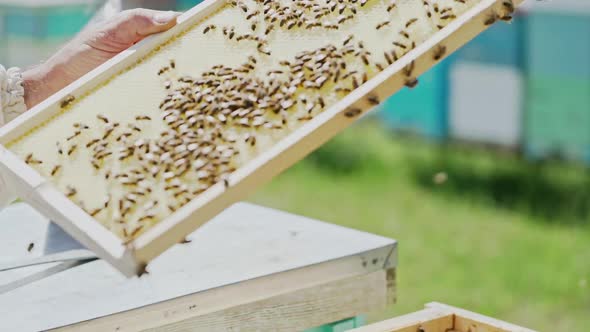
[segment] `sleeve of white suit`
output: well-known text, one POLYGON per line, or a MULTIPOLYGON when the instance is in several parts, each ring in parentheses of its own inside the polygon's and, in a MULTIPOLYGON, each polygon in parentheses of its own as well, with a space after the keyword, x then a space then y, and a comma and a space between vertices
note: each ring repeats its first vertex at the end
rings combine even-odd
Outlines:
POLYGON ((3 125, 23 113, 27 110, 24 97, 25 96, 23 84, 23 78, 21 69, 16 67, 7 69, 0 64, 0 125, 3 125))
MULTIPOLYGON (((4 66, 0 65, 0 126, 10 121, 26 111, 26 106, 24 96, 24 92, 22 72, 20 69, 15 67, 7 69, 4 66)), ((12 190, 8 187, 8 183, 0 176, 0 209, 4 208, 15 200, 16 198, 12 190)))

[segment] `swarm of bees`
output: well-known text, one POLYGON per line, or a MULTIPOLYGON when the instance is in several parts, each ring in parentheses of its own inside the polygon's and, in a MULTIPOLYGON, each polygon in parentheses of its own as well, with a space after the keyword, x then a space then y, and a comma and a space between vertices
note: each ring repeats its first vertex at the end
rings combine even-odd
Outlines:
MULTIPOLYGON (((160 119, 138 114, 131 123, 116 122, 100 113, 92 124, 75 123, 66 141, 56 143, 57 153, 65 158, 80 159, 80 149, 90 153, 89 163, 98 175, 121 188, 122 193, 116 197, 110 194, 96 206, 85 207, 75 186, 70 183, 63 193, 98 220, 114 220, 117 232, 124 240, 131 241, 168 214, 174 212, 211 187, 220 183, 227 188, 232 187, 231 174, 244 163, 244 153, 251 157, 259 153, 259 142, 278 133, 289 132, 326 110, 335 100, 326 98, 327 93, 342 98, 418 46, 412 32, 422 19, 417 17, 406 19, 401 30, 389 35, 390 49, 380 54, 373 54, 352 34, 339 41, 328 42, 322 47, 301 52, 288 59, 282 59, 277 67, 269 68, 260 66, 261 59, 272 55, 268 40, 278 30, 337 30, 355 18, 371 0, 296 0, 287 2, 266 0, 246 2, 237 0, 228 2, 244 16, 250 30, 243 33, 233 26, 204 25, 199 30, 203 35, 220 34, 230 42, 254 42, 256 52, 240 65, 231 67, 221 64, 213 66, 198 76, 181 76, 176 60, 171 60, 154 74, 162 79, 165 96, 159 105, 160 119), (166 129, 157 137, 144 137, 143 127, 154 121, 163 122, 166 129), (164 189, 165 200, 151 189, 159 186, 164 189), (98 135, 87 134, 91 126, 98 135)), ((457 17, 452 6, 443 7, 435 0, 422 0, 428 19, 440 29, 457 17)), ((393 16, 402 4, 393 0, 384 5, 384 19, 375 26, 376 31, 391 29, 393 16)), ((501 14, 495 12, 481 24, 489 25, 499 19, 508 20, 515 8, 511 0, 505 0, 501 14)), ((403 69, 405 85, 413 89, 418 83, 414 61, 403 69)), ((432 60, 439 61, 447 54, 447 47, 439 45, 432 51, 432 60)), ((63 165, 50 166, 50 177, 64 178, 63 165)), ((30 154, 24 159, 29 165, 38 166, 44 163, 30 154)), ((362 109, 347 109, 344 115, 351 118, 360 115, 362 109)), ((377 95, 368 95, 367 100, 371 106, 381 103, 377 95)), ((60 105, 67 108, 76 99, 70 95, 60 105)), ((467 0, 447 0, 458 5, 466 5, 467 0)))

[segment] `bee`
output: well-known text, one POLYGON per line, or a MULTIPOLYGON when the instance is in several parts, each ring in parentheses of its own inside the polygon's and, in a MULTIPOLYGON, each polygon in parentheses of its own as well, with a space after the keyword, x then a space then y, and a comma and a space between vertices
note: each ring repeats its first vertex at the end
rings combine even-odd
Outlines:
POLYGON ((388 5, 387 10, 387 12, 390 12, 397 7, 397 4, 394 2, 392 2, 392 3, 388 5))
POLYGON ((446 14, 440 17, 441 20, 454 19, 456 18, 456 15, 452 14, 446 14))
POLYGON ((362 112, 361 109, 357 108, 352 108, 344 113, 345 116, 349 118, 355 117, 359 115, 362 112))
POLYGON ((29 244, 27 248, 27 251, 30 252, 33 250, 35 244, 32 242, 30 243, 29 244))
POLYGON ((313 116, 309 115, 305 115, 307 116, 298 117, 297 120, 300 121, 308 121, 313 119, 313 116))
POLYGON ((166 66, 162 68, 158 71, 158 76, 160 76, 167 72, 170 68, 167 66, 166 66))
POLYGON ((139 121, 151 120, 151 117, 143 115, 143 117, 141 114, 140 116, 136 116, 135 118, 138 122, 139 121))
POLYGON ((415 66, 415 61, 412 61, 411 63, 404 67, 403 72, 406 77, 410 77, 412 74, 414 70, 415 66))
POLYGON ((54 167, 51 172, 51 176, 55 176, 58 173, 62 166, 61 165, 58 165, 54 166, 54 167))
POLYGON ((417 18, 413 18, 407 21, 409 22, 406 22, 406 29, 409 28, 413 24, 419 21, 418 20, 417 18))
POLYGON ((389 21, 385 21, 380 23, 376 25, 376 30, 379 30, 384 27, 388 25, 390 25, 391 22, 388 20, 389 21))
POLYGON ((240 2, 238 5, 242 10, 245 14, 246 12, 247 14, 248 8, 245 4, 240 2))
POLYGON ((401 30, 399 33, 407 39, 411 38, 410 37, 409 32, 408 34, 405 30, 401 30))
POLYGON ((176 64, 175 60, 171 59, 170 62, 170 66, 173 70, 174 69, 176 68, 176 64))
POLYGON ((507 0, 502 3, 502 4, 510 13, 514 12, 515 9, 514 4, 512 0, 507 0))
POLYGON ((100 207, 90 211, 89 214, 93 217, 100 213, 103 209, 104 208, 100 207))
POLYGON ((73 154, 76 150, 77 149, 77 145, 72 145, 68 151, 67 154, 69 156, 73 154))
POLYGON ((141 128, 138 127, 138 126, 131 124, 129 124, 128 127, 133 130, 139 132, 143 131, 141 129, 141 128))
POLYGON ((392 58, 389 54, 390 53, 384 52, 384 56, 388 64, 390 65, 394 62, 392 58))
POLYGON ((414 78, 406 80, 405 86, 407 86, 409 88, 413 88, 417 86, 419 82, 417 78, 414 78))
POLYGON ((99 114, 98 113, 97 118, 105 123, 109 123, 109 119, 103 115, 99 114))
POLYGON ((434 51, 433 58, 436 62, 437 61, 443 58, 446 53, 447 49, 445 46, 439 45, 434 51))
POLYGON ((402 43, 396 41, 395 40, 392 44, 403 49, 407 49, 407 46, 402 43))
MULTIPOLYGON (((135 237, 143 228, 143 226, 141 225, 139 226, 131 232, 130 236, 133 237, 135 237)), ((153 219, 155 217, 151 215, 147 215, 145 216, 144 216, 137 221, 141 222, 149 219, 153 219)))
POLYGON ((92 140, 86 144, 86 148, 89 148, 100 141, 100 139, 94 139, 92 140))
POLYGON ((42 164, 43 162, 34 158, 32 153, 26 156, 25 162, 30 165, 37 164, 42 164))
POLYGON ((257 10, 251 13, 246 16, 246 19, 249 20, 255 16, 259 14, 259 11, 257 10))
POLYGON ((368 66, 370 62, 369 61, 368 57, 366 53, 363 53, 361 56, 361 58, 364 64, 368 66))
POLYGON ((369 104, 374 105, 378 105, 380 102, 379 98, 375 95, 370 95, 367 99, 369 103, 369 104))
POLYGON ((108 129, 107 129, 102 137, 102 141, 103 140, 107 139, 113 132, 114 130, 114 128, 110 128, 108 129))
POLYGON ((73 127, 78 129, 85 130, 90 128, 89 126, 81 123, 75 123, 74 122, 73 127))
POLYGON ((359 86, 359 84, 355 76, 353 76, 352 79, 352 85, 354 89, 358 88, 359 86))
POLYGON ((69 136, 67 139, 67 141, 69 141, 75 138, 81 134, 81 131, 77 130, 79 131, 75 131, 73 135, 69 136))
POLYGON ((353 91, 349 88, 345 88, 340 86, 338 87, 333 91, 345 93, 349 93, 353 91))
POLYGON ((77 190, 73 187, 71 186, 67 186, 66 191, 66 196, 70 198, 77 194, 77 190))
POLYGON ((494 24, 497 20, 498 19, 498 15, 494 12, 492 12, 484 22, 484 25, 487 26, 494 24))
POLYGON ((205 34, 212 30, 215 30, 216 28, 216 26, 214 25, 209 25, 205 27, 203 31, 203 34, 205 34))
POLYGON ((75 100, 76 99, 75 96, 71 95, 68 95, 61 101, 60 106, 62 109, 67 107, 71 105, 75 100))

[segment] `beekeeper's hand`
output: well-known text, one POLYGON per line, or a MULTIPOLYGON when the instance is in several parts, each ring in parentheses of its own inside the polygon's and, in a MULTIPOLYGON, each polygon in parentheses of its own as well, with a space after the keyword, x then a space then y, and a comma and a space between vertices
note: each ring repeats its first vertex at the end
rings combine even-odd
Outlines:
POLYGON ((84 30, 47 61, 23 73, 25 93, 25 102, 28 108, 33 107, 54 93, 58 91, 149 35, 168 30, 176 24, 177 12, 166 12, 143 9, 134 9, 119 13, 111 19, 84 30))

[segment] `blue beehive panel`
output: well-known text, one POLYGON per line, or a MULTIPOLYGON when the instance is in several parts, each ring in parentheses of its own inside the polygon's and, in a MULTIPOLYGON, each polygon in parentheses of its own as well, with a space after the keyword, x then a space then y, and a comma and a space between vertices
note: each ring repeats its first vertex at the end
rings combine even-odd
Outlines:
POLYGON ((479 62, 516 67, 520 67, 522 63, 523 43, 526 16, 518 16, 511 24, 499 23, 492 26, 456 52, 455 58, 459 60, 474 62, 479 62))
POLYGON ((547 75, 568 76, 582 78, 590 78, 590 16, 569 14, 541 12, 532 12, 527 21, 528 28, 527 49, 527 64, 529 72, 534 75, 547 75))
POLYGON ((29 8, 7 7, 4 10, 4 29, 6 37, 33 38, 40 38, 44 36, 45 25, 39 14, 39 11, 34 9, 29 8))
POLYGON ((526 150, 535 157, 542 157, 553 154, 557 154, 572 158, 590 161, 590 78, 585 80, 551 76, 530 76, 527 83, 528 95, 526 114, 526 150))
POLYGON ((195 6, 203 1, 204 0, 177 0, 177 10, 187 10, 195 6))
POLYGON ((446 85, 448 66, 448 62, 445 61, 430 70, 419 78, 419 84, 415 89, 404 88, 396 94, 385 101, 380 107, 380 117, 388 127, 398 130, 407 131, 426 136, 431 138, 440 139, 445 137, 447 132, 446 117, 446 85))
POLYGON ((61 39, 71 37, 81 30, 91 18, 93 14, 93 6, 83 5, 65 5, 61 6, 53 6, 36 8, 18 7, 6 7, 4 10, 4 28, 6 37, 13 38, 41 40, 48 39, 61 39))
POLYGON ((46 37, 61 39, 65 37, 71 37, 81 30, 89 21, 93 14, 89 6, 60 6, 58 7, 51 7, 46 9, 43 14, 46 26, 46 37))

